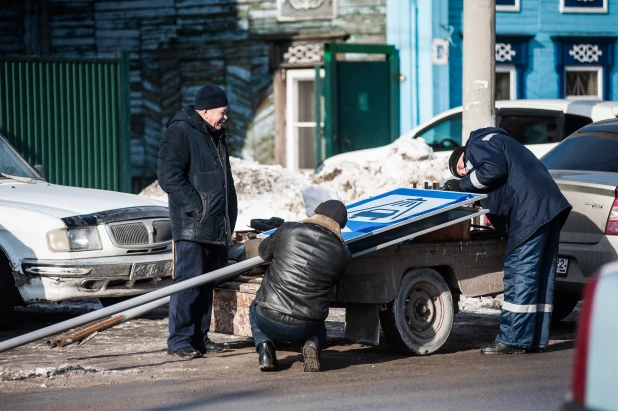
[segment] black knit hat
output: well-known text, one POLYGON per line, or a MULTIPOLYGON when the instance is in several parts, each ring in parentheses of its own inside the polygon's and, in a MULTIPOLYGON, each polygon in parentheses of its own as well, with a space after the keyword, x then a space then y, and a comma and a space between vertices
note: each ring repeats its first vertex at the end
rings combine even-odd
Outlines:
POLYGON ((195 97, 194 106, 194 110, 207 110, 215 108, 224 107, 228 105, 228 101, 224 91, 220 87, 212 85, 208 85, 201 88, 197 93, 195 97))
MULTIPOLYGON (((449 159, 449 169, 452 175, 458 178, 463 177, 457 174, 457 164, 463 152, 464 154, 466 149, 464 145, 463 147, 459 147, 454 150, 449 159)), ((465 157, 464 160, 465 162, 465 157)))
POLYGON ((347 210, 345 206, 341 201, 335 200, 328 200, 318 205, 314 212, 317 214, 323 215, 332 219, 338 223, 341 228, 345 227, 348 219, 347 214, 347 210))

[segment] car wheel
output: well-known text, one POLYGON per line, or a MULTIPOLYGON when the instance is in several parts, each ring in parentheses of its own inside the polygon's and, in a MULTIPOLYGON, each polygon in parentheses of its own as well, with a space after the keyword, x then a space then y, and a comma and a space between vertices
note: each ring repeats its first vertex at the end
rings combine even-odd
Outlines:
POLYGON ((408 354, 427 355, 434 353, 445 343, 451 332, 454 316, 453 297, 445 280, 437 271, 427 268, 421 268, 408 271, 402 278, 394 300, 388 304, 386 310, 381 311, 380 318, 382 329, 386 337, 401 351, 408 354))
POLYGON ((580 295, 576 293, 560 292, 556 291, 554 296, 552 318, 552 323, 558 323, 569 315, 573 310, 576 306, 580 299, 580 295))
POLYGON ((0 328, 5 328, 10 322, 15 304, 15 296, 17 292, 14 279, 12 274, 10 265, 7 259, 0 253, 0 328))
POLYGON ((116 304, 120 303, 132 298, 137 297, 137 295, 133 296, 119 297, 99 297, 99 301, 103 307, 107 307, 116 304))

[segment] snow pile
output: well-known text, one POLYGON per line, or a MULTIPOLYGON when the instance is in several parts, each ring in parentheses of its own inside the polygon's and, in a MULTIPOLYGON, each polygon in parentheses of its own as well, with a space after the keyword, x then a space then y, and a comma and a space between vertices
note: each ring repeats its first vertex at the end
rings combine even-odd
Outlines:
POLYGON ((238 199, 238 206, 239 214, 236 228, 243 226, 249 226, 250 220, 254 218, 269 218, 274 216, 279 217, 287 221, 295 221, 304 217, 304 205, 300 191, 304 187, 311 185, 311 181, 308 175, 292 171, 284 168, 279 165, 261 165, 256 162, 231 157, 230 161, 238 199))
POLYGON ((440 182, 449 177, 447 158, 436 158, 431 148, 421 139, 400 138, 389 146, 389 150, 384 152, 379 158, 361 163, 353 161, 345 161, 328 164, 313 179, 313 183, 338 191, 344 202, 349 203, 363 198, 367 198, 394 189, 404 187, 412 187, 415 182, 422 189, 424 182, 440 182))
MULTIPOLYGON (((369 161, 342 160, 329 162, 317 175, 289 170, 277 165, 261 165, 256 162, 231 157, 230 160, 238 198, 239 215, 236 228, 249 225, 250 220, 254 218, 268 218, 276 216, 288 221, 298 220, 306 217, 300 189, 316 185, 337 193, 346 204, 400 187, 412 187, 415 182, 419 187, 423 187, 424 182, 441 182, 449 177, 447 158, 437 158, 430 147, 421 139, 414 139, 403 137, 383 149, 369 161)), ((160 188, 157 181, 142 191, 140 195, 151 197, 166 201, 166 195, 160 188)))

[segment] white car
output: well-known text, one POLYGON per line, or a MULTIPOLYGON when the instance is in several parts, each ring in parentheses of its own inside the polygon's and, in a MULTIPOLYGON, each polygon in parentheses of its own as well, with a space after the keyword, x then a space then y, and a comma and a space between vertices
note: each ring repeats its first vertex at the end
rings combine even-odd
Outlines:
POLYGON ((615 295, 618 291, 618 261, 601 267, 599 274, 588 283, 585 290, 582 310, 579 317, 575 357, 573 368, 571 389, 569 402, 561 408, 566 411, 585 410, 618 410, 618 375, 615 371, 618 367, 618 353, 615 346, 618 341, 618 327, 616 327, 615 314, 618 310, 618 300, 615 295))
MULTIPOLYGON (((496 124, 526 146, 539 158, 545 154, 566 137, 582 127, 593 122, 618 117, 618 101, 578 101, 562 99, 548 100, 531 100, 524 99, 496 101, 496 124)), ((448 157, 453 150, 462 144, 462 106, 444 112, 404 134, 399 138, 423 138, 439 157, 448 157)), ((390 152, 390 145, 380 147, 343 153, 324 160, 316 170, 318 171, 325 165, 335 164, 342 161, 361 163, 378 160, 387 156, 390 152)))
POLYGON ((130 194, 49 184, 13 149, 5 138, 0 135, 0 323, 10 321, 10 314, 20 297, 26 303, 42 301, 60 301, 73 298, 100 298, 104 305, 113 299, 147 292, 172 282, 172 243, 169 213, 165 203, 130 194))

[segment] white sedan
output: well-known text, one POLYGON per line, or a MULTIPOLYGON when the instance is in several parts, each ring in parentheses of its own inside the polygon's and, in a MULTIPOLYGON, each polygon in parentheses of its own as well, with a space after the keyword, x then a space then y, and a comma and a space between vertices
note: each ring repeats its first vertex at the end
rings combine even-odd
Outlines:
MULTIPOLYGON (((548 152, 566 137, 582 127, 593 122, 618 117, 618 101, 591 101, 558 99, 538 100, 512 100, 496 101, 496 124, 526 146, 539 158, 548 152)), ((453 150, 462 144, 462 106, 443 112, 399 137, 406 139, 422 138, 432 148, 438 157, 448 157, 453 150)), ((323 166, 346 161, 361 163, 386 158, 391 150, 391 144, 380 147, 343 153, 324 160, 317 168, 318 173, 323 166)))

